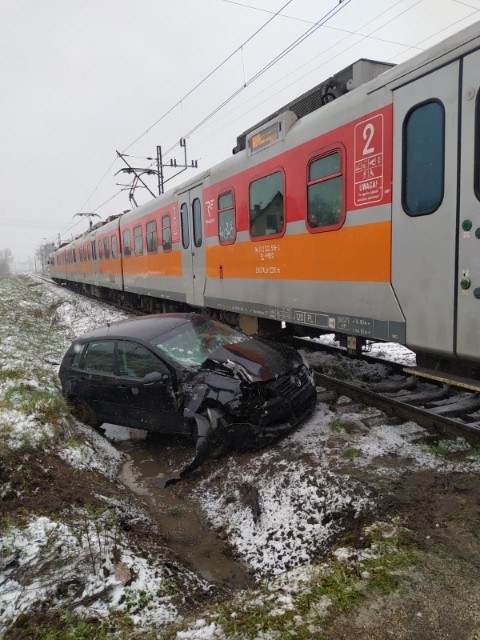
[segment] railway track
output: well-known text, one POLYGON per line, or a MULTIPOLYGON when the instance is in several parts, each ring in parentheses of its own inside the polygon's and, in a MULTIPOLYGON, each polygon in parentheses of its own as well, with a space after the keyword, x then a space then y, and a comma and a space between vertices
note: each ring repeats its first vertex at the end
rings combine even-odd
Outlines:
MULTIPOLYGON (((442 374, 430 374, 401 364, 377 358, 365 358, 372 363, 384 365, 389 371, 383 380, 374 382, 358 378, 350 380, 326 374, 317 366, 313 364, 317 386, 329 392, 348 397, 350 401, 340 407, 354 412, 359 405, 366 405, 374 407, 388 416, 415 422, 434 433, 452 437, 463 437, 473 444, 480 444, 480 383, 462 380, 442 374)), ((385 416, 381 414, 364 419, 366 425, 380 422, 385 416)), ((336 355, 340 358, 348 358, 348 354, 340 353, 336 355)), ((331 403, 331 408, 338 410, 339 406, 331 403)), ((322 344, 321 351, 327 350, 322 344)), ((328 400, 328 392, 323 396, 328 400)))

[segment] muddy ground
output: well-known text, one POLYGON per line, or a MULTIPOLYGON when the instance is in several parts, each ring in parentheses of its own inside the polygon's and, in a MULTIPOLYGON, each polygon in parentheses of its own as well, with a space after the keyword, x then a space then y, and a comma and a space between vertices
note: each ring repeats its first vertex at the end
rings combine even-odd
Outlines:
MULTIPOLYGON (((480 476, 476 473, 449 473, 427 470, 406 472, 394 481, 376 478, 373 485, 371 470, 352 465, 347 472, 370 488, 376 499, 375 513, 347 524, 331 546, 362 546, 358 536, 362 525, 366 520, 400 518, 408 529, 408 545, 415 550, 417 561, 398 575, 399 589, 384 597, 378 594, 370 595, 348 615, 339 617, 321 636, 333 640, 395 638, 399 640, 461 639, 472 640, 480 638, 480 476)), ((99 473, 88 473, 75 469, 52 453, 46 453, 30 461, 29 474, 22 473, 14 454, 3 460, 2 477, 23 484, 21 504, 12 496, 2 496, 2 516, 17 513, 21 509, 52 516, 75 504, 101 506, 104 502, 98 495, 125 500, 127 494, 144 508, 155 524, 133 521, 126 512, 121 525, 140 546, 169 548, 173 559, 180 561, 216 586, 214 598, 220 602, 240 589, 255 587, 252 573, 237 559, 224 532, 212 530, 192 496, 199 483, 228 467, 231 458, 209 461, 193 475, 181 483, 162 491, 153 488, 154 478, 182 464, 193 453, 189 442, 170 438, 154 437, 143 441, 132 441, 118 445, 127 457, 115 484, 99 473)), ((194 616, 201 614, 206 602, 201 596, 184 609, 184 614, 194 616)), ((234 455, 238 469, 248 464, 254 454, 234 455)), ((298 451, 283 448, 281 456, 287 461, 297 462, 298 451)), ((389 462, 394 467, 406 462, 393 458, 389 462)), ((30 637, 19 630, 20 634, 11 637, 30 637)))
MULTIPOLYGON (((29 400, 44 383, 35 371, 44 372, 64 349, 56 334, 23 356, 15 340, 19 322, 16 315, 4 330, 3 395, 0 399, 4 441, 0 442, 0 543, 13 531, 21 537, 23 528, 40 516, 75 527, 83 516, 83 540, 89 541, 87 519, 98 522, 105 510, 115 513, 115 541, 123 537, 124 560, 102 565, 96 575, 106 590, 67 593, 61 584, 57 593, 50 590, 58 569, 53 558, 49 585, 38 584, 39 571, 49 570, 23 547, 17 555, 0 544, 0 616, 9 596, 1 585, 20 586, 16 611, 22 612, 2 637, 64 640, 65 610, 87 616, 88 634, 82 617, 73 617, 68 637, 85 640, 111 638, 178 640, 271 640, 296 638, 300 640, 394 639, 403 640, 480 640, 480 451, 466 443, 433 438, 414 423, 399 423, 367 407, 351 405, 347 399, 327 400, 321 392, 315 413, 288 436, 264 450, 246 454, 233 453, 205 463, 183 481, 164 490, 154 488, 155 479, 182 468, 195 455, 192 441, 131 432, 113 447, 105 440, 122 434, 114 429, 92 431, 56 408, 56 430, 43 444, 30 436, 50 426, 52 411, 46 401, 59 396, 56 378, 35 402, 29 400), (160 595, 144 593, 148 586, 135 579, 154 571, 166 576, 160 595), (123 594, 113 615, 108 598, 122 584, 123 594), (380 532, 373 557, 369 530, 375 526, 380 532), (30 435, 29 443, 17 444, 21 427, 30 435), (157 598, 151 610, 141 601, 146 595, 157 598), (30 415, 40 407, 43 422, 35 423, 30 415), (117 567, 125 564, 126 577, 116 578, 117 567), (36 589, 39 597, 27 601, 36 589), (389 536, 396 540, 388 549, 389 536), (125 607, 125 598, 135 598, 125 607)), ((60 333, 65 322, 66 341, 97 323, 99 315, 113 312, 54 288, 39 291, 26 285, 21 298, 29 301, 34 319, 24 331, 37 327, 39 314, 58 319, 51 325, 60 333)), ((338 358, 323 363, 350 378, 366 365, 343 365, 338 358)), ((14 307, 6 297, 5 314, 14 307)), ((77 573, 78 584, 91 584, 77 573)), ((12 297, 19 284, 7 292, 12 297)))

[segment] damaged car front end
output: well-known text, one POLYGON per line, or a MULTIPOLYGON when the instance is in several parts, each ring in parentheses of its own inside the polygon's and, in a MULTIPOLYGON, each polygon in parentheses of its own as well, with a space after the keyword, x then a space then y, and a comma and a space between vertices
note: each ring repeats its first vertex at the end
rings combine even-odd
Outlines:
POLYGON ((220 348, 207 359, 196 377, 203 377, 206 385, 212 392, 206 396, 220 406, 224 413, 223 420, 213 425, 213 438, 239 451, 255 450, 268 444, 291 429, 312 411, 316 400, 316 391, 311 369, 293 349, 253 338, 220 348))
POLYGON ((196 313, 147 316, 112 324, 84 335, 73 342, 63 360, 59 373, 64 394, 84 420, 97 424, 107 422, 149 431, 190 435, 194 437, 196 444, 196 458, 175 479, 183 476, 197 466, 213 449, 232 448, 239 451, 254 450, 266 445, 292 428, 312 411, 316 401, 316 390, 311 369, 298 352, 289 347, 250 337, 226 325, 196 313))

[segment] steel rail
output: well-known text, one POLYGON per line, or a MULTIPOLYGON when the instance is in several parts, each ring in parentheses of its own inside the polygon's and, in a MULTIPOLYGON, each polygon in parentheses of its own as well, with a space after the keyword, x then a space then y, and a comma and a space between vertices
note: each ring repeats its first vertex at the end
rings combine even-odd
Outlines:
POLYGON ((315 371, 315 378, 318 385, 340 393, 352 399, 378 408, 388 415, 394 415, 415 422, 431 431, 435 431, 441 434, 456 437, 460 436, 475 444, 480 444, 480 429, 446 416, 437 415, 423 408, 417 407, 362 387, 315 371))

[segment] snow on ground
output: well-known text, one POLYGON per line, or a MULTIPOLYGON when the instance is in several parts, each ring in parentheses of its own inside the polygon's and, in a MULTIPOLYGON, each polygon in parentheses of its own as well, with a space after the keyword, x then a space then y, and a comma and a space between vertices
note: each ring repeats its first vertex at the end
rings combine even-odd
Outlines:
MULTIPOLYGON (((225 534, 236 555, 249 567, 258 579, 266 575, 278 575, 290 568, 308 563, 326 549, 345 526, 359 515, 375 512, 375 494, 370 489, 382 478, 392 481, 408 472, 430 469, 441 473, 462 472, 480 472, 480 458, 463 438, 442 441, 436 448, 426 445, 430 433, 415 423, 389 424, 389 418, 374 408, 357 406, 357 410, 335 411, 320 401, 313 415, 273 448, 258 453, 245 463, 234 457, 198 485, 195 494, 212 526, 225 534), (379 423, 368 427, 362 420, 379 415, 379 423), (462 459, 457 461, 448 458, 448 453, 464 452, 462 459), (355 470, 362 470, 362 481, 351 477, 355 470)), ((351 360, 339 361, 338 356, 317 352, 308 356, 327 371, 332 371, 347 378, 381 379, 389 366, 351 360)), ((350 399, 341 397, 336 404, 350 403, 350 399)))
POLYGON ((126 313, 90 298, 86 298, 72 292, 67 289, 63 289, 55 285, 46 283, 45 286, 47 296, 58 305, 55 312, 54 322, 58 322, 65 326, 67 330, 67 337, 69 341, 93 329, 121 320, 131 317, 126 313))
MULTIPOLYGON (((390 425, 386 420, 368 428, 362 422, 373 410, 333 412, 326 403, 319 403, 313 415, 282 441, 264 451, 220 460, 209 476, 192 485, 192 498, 199 503, 207 518, 258 580, 267 578, 272 597, 272 616, 290 608, 289 590, 319 568, 311 562, 331 547, 338 535, 360 515, 375 513, 377 486, 412 470, 480 472, 480 461, 464 440, 446 441, 443 453, 464 452, 462 459, 457 462, 423 444, 427 432, 415 424, 390 425)), ((113 544, 107 520, 83 518, 77 513, 73 520, 57 521, 34 516, 22 527, 12 526, 0 540, 0 559, 4 574, 0 604, 0 624, 42 602, 54 607, 73 602, 89 612, 107 616, 110 609, 127 612, 138 627, 155 626, 178 618, 178 612, 169 594, 169 574, 160 560, 137 554, 123 534, 117 530, 113 544)), ((0 281, 0 337, 3 347, 0 357, 0 431, 6 448, 36 447, 53 438, 55 430, 49 420, 51 398, 59 397, 58 365, 72 338, 101 325, 128 317, 117 310, 53 285, 13 280, 0 281)), ((56 445, 59 456, 76 468, 98 470, 113 480, 122 458, 120 453, 96 432, 73 422, 68 423, 85 438, 82 443, 56 445)), ((316 364, 321 363, 326 372, 343 370, 344 378, 380 379, 388 366, 352 361, 343 364, 332 354, 313 354, 316 364)), ((216 620, 202 619, 177 634, 178 640, 219 640, 225 637, 216 620)), ((414 365, 412 353, 397 345, 381 344, 372 346, 372 353, 414 365)), ((184 573, 184 580, 194 580, 191 574, 184 573)))
MULTIPOLYGON (((371 342, 369 345, 369 351, 370 355, 380 358, 385 358, 386 360, 403 364, 407 366, 415 366, 416 362, 416 358, 415 353, 410 350, 406 347, 397 343, 371 342)), ((330 334, 325 334, 317 338, 314 338, 313 341, 330 346, 337 346, 340 344, 335 339, 335 333, 330 334)))
POLYGON ((310 562, 321 550, 325 550, 329 541, 340 529, 341 523, 347 514, 350 518, 373 506, 368 497, 368 490, 352 479, 335 473, 322 466, 315 467, 300 460, 285 462, 271 449, 252 458, 249 463, 238 468, 235 459, 229 460, 228 469, 222 468, 200 484, 196 490, 196 497, 206 512, 213 526, 224 531, 239 557, 258 575, 277 575, 294 566, 310 562))
POLYGON ((73 467, 80 469, 86 469, 99 472, 113 480, 117 477, 120 464, 124 461, 124 455, 94 430, 77 422, 76 425, 76 432, 84 434, 84 440, 73 445, 69 445, 59 448, 58 453, 59 457, 67 462, 73 467))
POLYGON ((87 513, 79 513, 76 523, 54 521, 46 517, 33 517, 24 528, 12 527, 0 540, 0 561, 3 569, 2 594, 0 601, 0 628, 23 612, 46 605, 60 609, 65 605, 75 603, 78 611, 84 610, 106 616, 117 611, 127 612, 135 624, 160 625, 178 618, 178 613, 168 593, 170 575, 159 559, 139 557, 130 548, 124 535, 120 536, 104 516, 92 521, 87 513))

